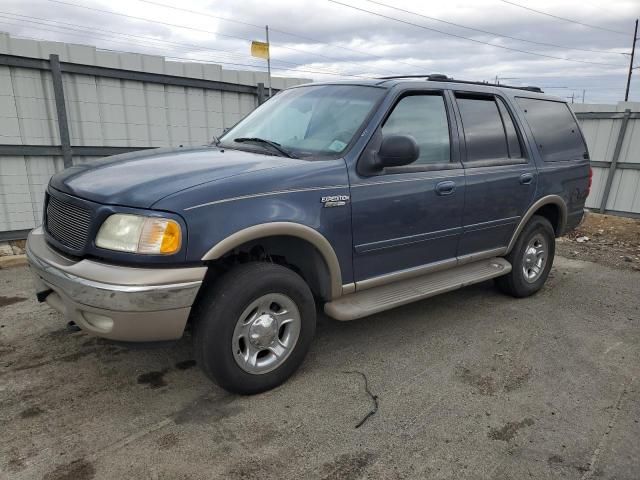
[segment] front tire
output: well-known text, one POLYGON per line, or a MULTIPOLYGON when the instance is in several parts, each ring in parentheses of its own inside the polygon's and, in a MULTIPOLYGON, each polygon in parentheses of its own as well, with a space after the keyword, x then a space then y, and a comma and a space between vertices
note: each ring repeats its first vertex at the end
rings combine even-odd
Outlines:
POLYGON ((303 362, 315 333, 316 311, 313 296, 306 282, 296 273, 280 265, 256 262, 239 265, 221 277, 205 291, 196 307, 194 322, 194 344, 196 360, 207 376, 224 389, 238 394, 254 394, 269 390, 281 384, 291 376, 303 362))
POLYGON ((508 274, 497 278, 495 282, 497 286, 502 292, 518 298, 526 297, 534 294, 540 290, 546 281, 553 263, 555 252, 555 232, 550 222, 542 216, 534 215, 526 225, 520 234, 511 252, 505 258, 512 264, 512 271, 508 274))

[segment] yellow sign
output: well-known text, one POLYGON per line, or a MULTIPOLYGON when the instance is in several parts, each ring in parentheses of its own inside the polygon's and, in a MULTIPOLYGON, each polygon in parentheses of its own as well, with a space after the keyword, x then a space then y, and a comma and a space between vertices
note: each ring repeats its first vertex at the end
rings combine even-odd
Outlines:
POLYGON ((267 43, 256 41, 252 41, 251 46, 251 55, 258 58, 269 59, 269 44, 267 43))

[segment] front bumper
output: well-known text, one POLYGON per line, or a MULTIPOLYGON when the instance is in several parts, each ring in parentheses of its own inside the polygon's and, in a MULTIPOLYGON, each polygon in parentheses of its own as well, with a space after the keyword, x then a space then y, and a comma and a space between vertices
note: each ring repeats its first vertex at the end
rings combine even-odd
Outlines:
POLYGON ((150 341, 173 340, 181 337, 194 301, 206 272, 206 267, 180 268, 135 268, 105 264, 89 260, 76 261, 62 255, 47 245, 42 228, 37 228, 29 234, 26 251, 27 258, 35 278, 36 292, 41 294, 49 292, 45 300, 51 307, 60 312, 83 329, 102 337, 124 341, 150 341))

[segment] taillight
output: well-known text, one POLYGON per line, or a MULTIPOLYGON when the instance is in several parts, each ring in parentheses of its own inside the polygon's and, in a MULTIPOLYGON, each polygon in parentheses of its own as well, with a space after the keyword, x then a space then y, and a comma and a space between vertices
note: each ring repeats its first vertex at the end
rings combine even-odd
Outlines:
POLYGON ((585 197, 589 195, 591 189, 593 178, 593 171, 591 167, 589 167, 589 175, 588 186, 586 191, 586 195, 585 197))

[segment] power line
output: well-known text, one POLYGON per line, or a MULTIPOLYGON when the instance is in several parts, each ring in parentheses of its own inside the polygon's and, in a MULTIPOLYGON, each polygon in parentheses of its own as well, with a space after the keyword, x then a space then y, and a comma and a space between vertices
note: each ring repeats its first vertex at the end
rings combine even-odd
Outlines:
MULTIPOLYGON (((188 49, 196 49, 204 51, 215 51, 230 57, 242 58, 246 58, 249 56, 223 50, 207 47, 200 45, 174 42, 141 35, 130 34, 93 27, 88 27, 76 24, 54 20, 50 20, 42 18, 0 11, 0 18, 4 18, 57 28, 63 28, 56 25, 51 25, 48 23, 57 23, 63 25, 67 28, 85 33, 105 32, 111 35, 118 35, 128 37, 137 38, 156 43, 162 43, 174 46, 184 47, 188 49), (24 17, 22 18, 13 18, 5 15, 10 15, 16 17, 24 17), (35 20, 42 20, 45 22, 39 22, 35 20), (89 32, 84 31, 89 30, 89 32)), ((302 67, 306 65, 295 63, 282 60, 274 60, 275 62, 296 67, 302 67)), ((324 73, 332 75, 344 75, 344 73, 324 69, 320 68, 318 73, 324 73)))
MULTIPOLYGON (((329 75, 341 77, 368 78, 372 78, 362 75, 357 75, 319 70, 301 69, 296 67, 301 66, 305 66, 300 64, 292 64, 292 67, 278 66, 272 67, 273 70, 329 75)), ((172 58, 197 62, 213 63, 222 65, 257 68, 263 68, 263 66, 254 64, 225 62, 217 59, 205 59, 193 57, 192 58, 172 56, 166 58, 172 58)), ((96 32, 85 32, 75 29, 71 29, 80 33, 75 33, 67 31, 70 27, 59 27, 55 25, 47 25, 48 27, 59 28, 66 28, 62 31, 40 27, 39 30, 48 31, 55 33, 86 38, 93 38, 94 35, 103 36, 107 35, 96 32)), ((148 44, 126 40, 108 38, 106 39, 98 39, 106 42, 123 44, 127 46, 135 45, 147 48, 162 48, 161 45, 148 44)), ((0 19, 0 23, 15 26, 23 26, 18 24, 2 21, 0 19)), ((38 38, 31 38, 40 41, 47 41, 46 39, 38 38)), ((9 18, 1 14, 0 18, 9 18)), ((24 21, 26 20, 14 19, 10 20, 24 21)), ((30 22, 34 24, 40 22, 30 22)), ((155 41, 161 42, 159 39, 155 41)))
MULTIPOLYGON (((13 20, 60 28, 65 28, 56 26, 49 23, 56 23, 72 29, 83 29, 82 31, 90 30, 90 33, 95 31, 128 37, 141 39, 152 42, 192 48, 196 48, 200 50, 206 48, 200 45, 174 42, 166 40, 162 40, 147 36, 124 33, 111 30, 107 30, 95 27, 88 27, 76 24, 54 20, 51 20, 40 17, 29 16, 8 12, 0 11, 0 17, 13 20), (39 22, 35 20, 43 20, 43 22, 39 22), (21 18, 12 18, 14 17, 23 17, 21 18)), ((224 50, 206 47, 207 50, 215 51, 227 56, 234 57, 246 57, 246 55, 224 50)))
MULTIPOLYGON (((160 48, 160 45, 145 44, 128 40, 109 38, 105 39, 99 37, 98 40, 110 43, 115 43, 130 46, 137 46, 145 48, 160 48)), ((93 38, 88 32, 76 33, 64 30, 56 30, 41 27, 37 30, 52 32, 58 34, 76 37, 87 38, 93 38)), ((217 60, 216 62, 222 65, 239 66, 247 66, 261 68, 261 65, 255 65, 240 63, 233 63, 217 60)), ((50 41, 52 40, 40 37, 35 37, 27 35, 22 35, 18 34, 17 37, 40 41, 50 41)), ((13 26, 24 27, 24 25, 9 22, 0 20, 1 25, 2 24, 13 26)), ((133 51, 125 52, 124 50, 112 50, 122 53, 141 53, 133 51)), ((112 51, 111 49, 100 47, 95 47, 101 50, 112 51)), ((53 25, 49 25, 50 27, 61 28, 53 25)), ((11 19, 15 21, 19 19, 11 19)), ((96 35, 101 35, 98 32, 96 35)))
MULTIPOLYGON (((331 47, 345 50, 381 60, 388 60, 387 58, 366 52, 341 45, 330 43, 311 37, 290 32, 282 29, 274 28, 270 25, 270 31, 312 42, 318 44, 331 46, 331 47)), ((175 10, 208 17, 243 25, 257 28, 262 30, 265 26, 212 14, 207 12, 198 11, 169 5, 151 0, 138 0, 138 1, 175 10)), ((395 62, 404 64, 409 66, 421 68, 417 65, 395 59, 395 62)), ((389 73, 396 73, 398 72, 385 71, 389 73)))
MULTIPOLYGON (((328 73, 327 72, 293 68, 275 67, 271 66, 272 70, 288 71, 291 72, 311 73, 349 77, 363 79, 375 79, 375 77, 365 76, 365 75, 328 73)), ((218 64, 215 60, 210 59, 206 59, 194 57, 175 57, 165 57, 169 59, 187 60, 185 61, 204 63, 209 63, 218 64)), ((255 65, 247 65, 252 67, 255 65)))
POLYGON ((627 36, 628 34, 627 32, 623 32, 616 30, 614 30, 599 26, 585 23, 568 18, 555 15, 525 6, 508 0, 499 0, 508 4, 530 11, 543 15, 557 19, 591 28, 609 32, 627 36))
MULTIPOLYGON (((150 20, 145 18, 96 8, 64 1, 62 0, 46 0, 54 3, 67 5, 108 14, 129 18, 141 21, 190 30, 208 34, 250 42, 252 40, 246 38, 198 28, 189 26, 170 23, 157 20, 150 20)), ((303 50, 283 45, 279 45, 279 47, 285 49, 302 53, 307 55, 311 55, 345 63, 342 59, 340 59, 322 54, 303 50)), ((357 68, 361 68, 361 66, 357 66, 357 68)))
POLYGON ((479 44, 481 44, 503 49, 535 56, 585 64, 620 67, 626 67, 626 65, 587 61, 560 57, 538 53, 491 43, 447 32, 422 25, 393 17, 369 10, 357 7, 353 5, 343 3, 336 0, 327 0, 330 2, 363 12, 415 27, 453 37, 479 44))
MULTIPOLYGON (((248 67, 261 68, 265 68, 261 65, 254 65, 238 63, 233 63, 221 62, 216 60, 196 58, 180 57, 164 57, 168 60, 176 60, 221 65, 227 65, 248 67)), ((327 73, 325 72, 317 72, 298 69, 290 69, 275 67, 271 67, 275 70, 286 71, 297 73, 299 72, 304 73, 327 73)), ((584 88, 588 90, 607 90, 611 91, 619 89, 623 87, 588 87, 570 87, 574 89, 584 88)), ((23 38, 38 41, 48 41, 50 40, 40 37, 36 37, 25 35, 17 35, 16 38, 23 38)), ((110 51, 118 53, 131 53, 131 51, 116 50, 101 48, 104 51, 110 51)), ((78 35, 68 32, 55 32, 70 35, 78 35)), ((536 77, 539 78, 562 78, 560 77, 536 77)), ((552 88, 554 87, 542 86, 540 88, 552 88)), ((107 40, 110 42, 119 42, 115 40, 107 40)), ((120 40, 119 43, 123 43, 130 44, 120 40)), ((13 25, 6 22, 0 21, 2 23, 13 25)), ((353 76, 351 75, 343 75, 346 76, 353 76)))
MULTIPOLYGON (((368 2, 395 10, 425 18, 431 20, 481 33, 499 37, 506 38, 522 42, 538 45, 573 50, 596 53, 626 55, 630 54, 625 53, 602 50, 573 47, 566 46, 550 43, 534 41, 489 31, 456 23, 429 16, 416 12, 404 9, 373 0, 364 0, 368 2)), ((147 0, 139 0, 142 1, 149 1, 147 0)))

